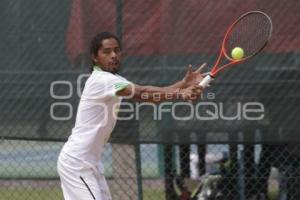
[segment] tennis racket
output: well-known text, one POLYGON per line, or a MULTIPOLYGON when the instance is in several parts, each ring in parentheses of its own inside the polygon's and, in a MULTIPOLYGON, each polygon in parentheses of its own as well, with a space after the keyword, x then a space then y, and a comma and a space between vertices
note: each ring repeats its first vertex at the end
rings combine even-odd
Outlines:
POLYGON ((226 68, 230 67, 245 61, 253 57, 263 50, 269 42, 271 37, 273 28, 271 19, 266 13, 259 11, 251 11, 244 14, 237 19, 227 30, 224 37, 219 55, 215 64, 208 75, 198 84, 204 88, 208 87, 211 82, 215 77, 215 76, 226 68), (234 49, 238 49, 238 53, 243 56, 237 59, 236 56, 232 55, 234 49))

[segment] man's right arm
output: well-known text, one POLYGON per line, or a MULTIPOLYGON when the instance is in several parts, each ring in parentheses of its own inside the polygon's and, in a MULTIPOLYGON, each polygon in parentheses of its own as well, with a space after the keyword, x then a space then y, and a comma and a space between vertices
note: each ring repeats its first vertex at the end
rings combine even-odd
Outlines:
POLYGON ((158 103, 166 101, 181 100, 187 101, 191 101, 195 100, 200 96, 202 92, 202 88, 200 86, 196 85, 185 88, 175 87, 169 87, 171 86, 166 87, 146 86, 139 85, 135 84, 130 84, 124 88, 116 93, 116 95, 142 102, 147 102, 158 103))
POLYGON ((204 62, 197 70, 193 72, 191 64, 188 66, 187 71, 183 79, 174 84, 165 87, 145 86, 134 84, 127 85, 126 87, 121 87, 119 91, 116 92, 116 95, 126 97, 130 99, 133 99, 137 101, 147 102, 158 103, 165 101, 181 100, 188 101, 192 101, 196 99, 200 96, 202 92, 202 88, 197 84, 202 81, 205 75, 201 72, 206 65, 204 62))

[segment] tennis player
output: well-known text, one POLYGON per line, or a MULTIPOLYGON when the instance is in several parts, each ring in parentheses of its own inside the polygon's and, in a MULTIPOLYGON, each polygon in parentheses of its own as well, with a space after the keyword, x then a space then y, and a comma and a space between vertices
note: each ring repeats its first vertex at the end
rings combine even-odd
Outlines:
POLYGON ((92 63, 94 64, 92 73, 86 82, 80 101, 77 113, 75 126, 72 130, 72 133, 62 149, 58 159, 58 171, 65 200, 112 200, 111 195, 104 176, 104 169, 100 159, 105 146, 116 123, 116 119, 115 115, 122 98, 128 98, 143 102, 150 102, 157 103, 176 100, 191 101, 195 100, 201 95, 202 89, 198 84, 203 78, 201 71, 205 64, 193 72, 190 65, 184 78, 180 81, 172 85, 165 87, 144 86, 135 84, 125 79, 117 73, 121 63, 121 45, 119 39, 114 35, 108 32, 104 32, 99 34, 92 40, 90 48, 92 63))

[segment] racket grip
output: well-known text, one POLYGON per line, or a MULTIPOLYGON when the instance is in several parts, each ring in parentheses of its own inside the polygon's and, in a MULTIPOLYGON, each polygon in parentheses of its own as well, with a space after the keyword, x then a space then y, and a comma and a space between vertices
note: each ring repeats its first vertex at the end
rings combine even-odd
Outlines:
POLYGON ((210 84, 214 79, 211 75, 207 75, 199 84, 201 87, 206 88, 210 86, 210 84))

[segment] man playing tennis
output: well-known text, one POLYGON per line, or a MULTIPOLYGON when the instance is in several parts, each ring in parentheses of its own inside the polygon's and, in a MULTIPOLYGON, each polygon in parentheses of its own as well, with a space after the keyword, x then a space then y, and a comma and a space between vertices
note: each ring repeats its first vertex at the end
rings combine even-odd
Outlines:
POLYGON ((58 159, 58 171, 65 200, 87 200, 91 199, 102 200, 111 200, 111 196, 103 172, 103 166, 100 160, 105 146, 116 123, 116 119, 115 115, 122 98, 128 98, 139 101, 157 103, 175 100, 191 101, 195 100, 201 95, 202 89, 198 84, 202 79, 201 69, 206 65, 204 64, 192 73, 190 65, 184 78, 180 81, 172 85, 165 87, 143 86, 134 84, 117 74, 121 61, 121 47, 119 39, 114 35, 108 32, 104 32, 99 34, 92 40, 90 48, 92 61, 94 65, 93 70, 85 85, 80 101, 77 113, 75 126, 70 137, 62 149, 58 159))

